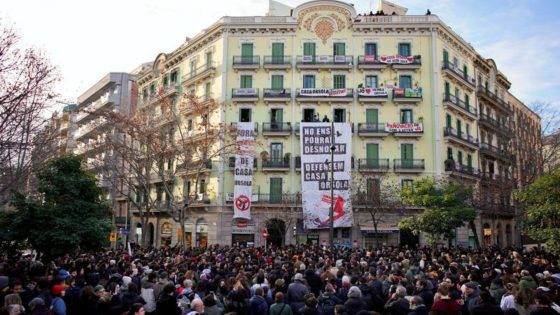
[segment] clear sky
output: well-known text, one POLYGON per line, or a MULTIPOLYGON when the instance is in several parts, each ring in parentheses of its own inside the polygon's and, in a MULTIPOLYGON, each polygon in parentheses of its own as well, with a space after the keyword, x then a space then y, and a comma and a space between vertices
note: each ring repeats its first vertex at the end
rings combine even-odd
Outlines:
MULTIPOLYGON (((268 7, 268 0, 211 0, 207 1, 185 0, 96 0, 0 0, 0 17, 3 23, 14 23, 24 42, 43 49, 54 64, 59 66, 63 78, 59 88, 62 100, 73 101, 108 72, 129 71, 144 62, 153 61, 159 52, 170 52, 184 42, 186 36, 192 37, 223 16, 265 15, 268 7)), ((428 8, 467 41, 486 58, 494 58, 500 70, 511 80, 513 93, 527 104, 537 101, 552 102, 556 108, 560 109, 560 20, 560 1, 556 0, 393 0, 393 2, 409 8, 408 14, 424 14, 428 8)), ((358 12, 366 12, 375 7, 378 0, 355 0, 354 4, 358 12)), ((289 5, 295 6, 307 1, 303 0, 279 0, 289 5)))

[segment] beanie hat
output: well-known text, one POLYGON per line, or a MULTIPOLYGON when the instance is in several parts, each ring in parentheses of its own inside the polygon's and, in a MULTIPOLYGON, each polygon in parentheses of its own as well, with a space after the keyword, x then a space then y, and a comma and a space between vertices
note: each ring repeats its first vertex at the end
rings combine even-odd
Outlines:
POLYGON ((95 285, 94 292, 97 293, 101 290, 105 288, 104 287, 103 285, 97 285, 96 287, 95 285))
POLYGON ((37 306, 41 305, 45 305, 45 304, 44 300, 38 297, 36 297, 31 300, 28 305, 30 309, 32 309, 37 306))
POLYGON ((52 291, 53 295, 57 296, 61 295, 61 293, 65 290, 65 286, 63 285, 55 285, 52 287, 52 291))

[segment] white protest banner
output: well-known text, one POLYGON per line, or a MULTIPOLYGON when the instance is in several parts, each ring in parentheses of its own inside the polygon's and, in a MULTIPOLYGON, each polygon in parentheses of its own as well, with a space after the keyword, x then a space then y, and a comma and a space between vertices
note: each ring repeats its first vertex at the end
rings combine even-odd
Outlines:
POLYGON ((353 222, 352 208, 349 189, 351 178, 351 127, 349 123, 334 123, 335 135, 333 144, 331 139, 332 124, 319 122, 315 123, 302 122, 300 127, 301 141, 302 208, 305 228, 312 229, 328 228, 330 220, 329 213, 331 205, 331 166, 334 174, 333 181, 334 194, 333 211, 334 227, 351 227, 353 222), (335 149, 334 154, 334 161, 331 161, 331 148, 334 144, 335 149))
POLYGON ((236 90, 235 93, 238 96, 252 96, 257 95, 257 90, 254 88, 240 88, 236 90))
POLYGON ((394 56, 379 56, 379 62, 389 64, 410 64, 414 63, 414 57, 412 56, 392 55, 394 56))
POLYGON ((385 126, 385 131, 388 132, 392 132, 411 133, 422 133, 423 131, 423 124, 421 123, 386 123, 385 126))
POLYGON ((386 97, 388 96, 388 92, 386 89, 382 88, 360 88, 358 91, 359 96, 374 97, 386 97))
POLYGON ((251 217, 250 212, 252 200, 253 167, 255 151, 255 141, 254 122, 237 122, 237 133, 236 144, 237 150, 234 173, 234 198, 233 202, 234 210, 234 214, 233 218, 239 218, 250 219, 251 217))
POLYGON ((299 90, 299 96, 320 97, 322 96, 327 97, 342 97, 347 96, 347 90, 345 89, 333 89, 311 88, 304 88, 299 90))

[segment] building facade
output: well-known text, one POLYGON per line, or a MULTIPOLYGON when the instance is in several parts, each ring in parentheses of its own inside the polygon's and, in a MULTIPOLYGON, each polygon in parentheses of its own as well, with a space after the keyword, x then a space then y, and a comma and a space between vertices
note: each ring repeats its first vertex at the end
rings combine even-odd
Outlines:
POLYGON ((108 144, 112 138, 122 136, 115 132, 114 128, 107 122, 107 118, 100 113, 104 111, 111 111, 129 116, 134 106, 133 100, 137 95, 135 75, 127 73, 109 73, 78 97, 78 105, 73 118, 74 128, 71 132, 71 137, 75 143, 71 153, 83 155, 85 168, 95 174, 102 189, 105 197, 112 210, 116 227, 124 228, 127 222, 128 204, 122 193, 123 186, 119 186, 118 174, 114 171, 114 166, 123 162, 108 144))
MULTIPOLYGON (((515 216, 511 195, 516 161, 511 146, 513 142, 514 111, 508 101, 510 82, 491 59, 486 59, 435 15, 404 15, 407 9, 395 6, 395 15, 375 16, 359 16, 353 6, 339 1, 312 1, 293 8, 272 2, 267 16, 245 17, 224 17, 170 53, 158 55, 151 68, 138 75, 140 109, 162 114, 161 94, 174 95, 173 104, 181 104, 184 94, 193 93, 203 100, 214 99, 220 107, 204 119, 180 108, 173 108, 182 118, 170 130, 172 134, 182 127, 196 137, 196 125, 209 120, 233 130, 238 122, 255 122, 257 134, 257 152, 253 180, 252 217, 249 221, 233 219, 234 155, 224 153, 212 160, 202 179, 192 186, 188 174, 177 176, 174 194, 181 196, 196 190, 201 202, 188 206, 184 236, 174 219, 164 215, 150 215, 147 236, 154 245, 173 244, 184 237, 188 245, 223 244, 264 245, 261 230, 268 228, 268 242, 276 244, 313 243, 322 244, 329 238, 326 230, 305 230, 302 224, 301 191, 300 122, 324 120, 352 123, 352 169, 354 181, 366 183, 354 190, 356 196, 381 190, 384 185, 410 185, 413 180, 428 176, 456 181, 477 187, 481 211, 475 225, 481 244, 514 244, 515 216)), ((387 211, 375 236, 370 212, 357 199, 354 203, 354 226, 335 230, 335 238, 338 243, 353 246, 371 246, 376 238, 387 244, 415 244, 423 240, 396 228, 403 215, 413 215, 421 210, 387 211)), ((473 247, 475 235, 466 228, 457 229, 455 244, 473 247)), ((134 227, 139 225, 138 212, 132 209, 134 227)))

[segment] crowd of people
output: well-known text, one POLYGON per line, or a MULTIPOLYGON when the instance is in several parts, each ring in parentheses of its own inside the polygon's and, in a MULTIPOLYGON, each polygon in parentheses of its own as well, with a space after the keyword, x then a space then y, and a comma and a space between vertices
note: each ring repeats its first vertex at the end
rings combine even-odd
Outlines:
POLYGON ((0 257, 0 299, 3 303, 2 314, 137 315, 149 314, 166 315, 361 315, 372 314, 397 315, 555 315, 560 313, 560 272, 557 256, 537 249, 515 251, 494 249, 477 250, 386 247, 375 250, 352 248, 333 249, 302 245, 277 248, 243 248, 214 246, 183 251, 176 249, 136 249, 131 252, 115 250, 72 256, 68 255, 47 263, 34 260, 32 256, 0 257))

